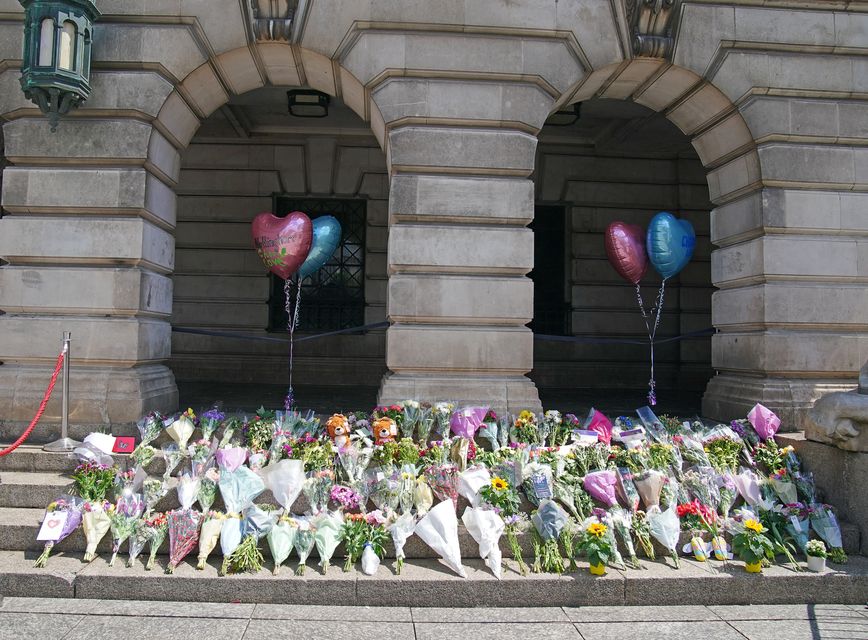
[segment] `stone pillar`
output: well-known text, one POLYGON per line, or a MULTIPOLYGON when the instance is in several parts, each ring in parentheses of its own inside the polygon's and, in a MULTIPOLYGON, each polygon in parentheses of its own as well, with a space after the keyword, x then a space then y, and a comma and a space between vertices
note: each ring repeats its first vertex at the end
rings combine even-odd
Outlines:
MULTIPOLYGON (((95 424, 131 423, 150 410, 172 411, 177 407, 177 391, 172 373, 165 364, 170 353, 172 284, 169 278, 174 262, 174 194, 164 181, 178 157, 174 152, 158 153, 153 147, 170 147, 149 125, 130 118, 64 119, 54 135, 43 117, 24 117, 6 123, 3 128, 9 165, 4 169, 2 196, 3 217, 0 221, 0 256, 7 264, 0 268, 0 392, 0 414, 6 426, 0 437, 17 435, 17 425, 32 419, 47 384, 65 329, 72 332, 70 415, 73 437, 87 434, 95 424)), ((51 437, 61 412, 59 386, 36 438, 51 437)))
POLYGON ((551 100, 535 87, 517 84, 505 86, 490 83, 390 80, 373 94, 387 126, 387 153, 390 175, 388 266, 389 278, 387 312, 392 324, 387 333, 387 373, 381 385, 380 403, 411 399, 487 404, 498 410, 540 409, 537 389, 526 375, 533 367, 533 335, 527 324, 533 316, 533 285, 527 275, 533 266, 533 236, 527 225, 533 220, 534 190, 530 175, 534 168, 536 137, 527 127, 497 128, 490 123, 434 124, 414 123, 394 126, 417 95, 447 95, 441 103, 457 110, 470 103, 459 98, 463 92, 486 91, 472 106, 478 110, 498 111, 499 120, 504 103, 517 110, 540 106, 538 117, 544 120, 551 100), (510 90, 511 103, 500 96, 510 90))
POLYGON ((785 430, 804 429, 807 412, 815 400, 826 393, 853 390, 859 369, 868 354, 868 290, 864 287, 868 272, 868 228, 864 213, 868 204, 868 150, 844 143, 865 140, 864 124, 868 111, 864 106, 842 104, 836 101, 757 96, 739 107, 757 142, 763 188, 717 207, 712 214, 712 241, 720 247, 712 256, 712 280, 720 290, 714 293, 713 322, 720 331, 713 340, 713 365, 720 374, 710 382, 703 404, 704 414, 722 419, 742 415, 757 401, 781 414, 785 430))

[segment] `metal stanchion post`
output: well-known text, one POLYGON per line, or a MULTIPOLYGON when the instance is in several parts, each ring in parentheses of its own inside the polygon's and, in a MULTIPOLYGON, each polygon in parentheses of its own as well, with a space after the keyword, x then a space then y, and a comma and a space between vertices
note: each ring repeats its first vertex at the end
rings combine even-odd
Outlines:
POLYGON ((63 350, 64 356, 62 372, 62 377, 63 387, 62 392, 61 435, 60 439, 43 446, 43 450, 49 452, 68 452, 83 444, 68 437, 69 388, 70 346, 71 336, 71 332, 64 332, 63 337, 63 350))

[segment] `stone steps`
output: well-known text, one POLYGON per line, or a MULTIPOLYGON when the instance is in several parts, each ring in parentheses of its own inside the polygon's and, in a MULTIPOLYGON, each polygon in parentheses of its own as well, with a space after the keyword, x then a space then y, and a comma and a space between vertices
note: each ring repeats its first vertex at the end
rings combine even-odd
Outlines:
POLYGON ((47 569, 37 570, 32 567, 36 552, 0 551, 0 591, 6 596, 20 596, 173 601, 365 605, 466 607, 471 606, 542 606, 715 604, 864 603, 868 589, 868 559, 856 557, 847 566, 828 569, 822 574, 796 573, 777 565, 765 570, 762 576, 747 574, 739 561, 712 570, 685 558, 679 570, 662 563, 649 563, 647 571, 610 571, 604 578, 589 575, 586 562, 579 562, 579 572, 560 575, 544 574, 519 575, 511 561, 507 561, 502 580, 497 581, 479 559, 465 559, 466 579, 460 578, 436 560, 408 560, 401 575, 395 575, 392 561, 385 561, 374 576, 366 576, 356 569, 346 573, 334 564, 325 575, 311 558, 305 576, 293 576, 292 566, 285 567, 277 577, 267 570, 254 574, 217 576, 217 558, 203 571, 197 571, 188 561, 181 564, 172 576, 163 573, 165 558, 159 558, 160 569, 145 571, 140 561, 131 569, 119 564, 110 568, 102 557, 86 565, 75 555, 59 554, 51 559, 47 569))

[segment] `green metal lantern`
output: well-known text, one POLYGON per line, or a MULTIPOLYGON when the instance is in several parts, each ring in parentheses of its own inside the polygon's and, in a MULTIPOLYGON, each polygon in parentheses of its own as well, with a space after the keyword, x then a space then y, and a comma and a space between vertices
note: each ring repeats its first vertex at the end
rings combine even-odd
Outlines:
POLYGON ((52 131, 56 130, 60 116, 68 113, 86 100, 90 94, 90 83, 91 51, 93 36, 93 22, 101 15, 92 0, 18 0, 25 10, 25 30, 21 85, 26 97, 31 100, 48 116, 52 131))

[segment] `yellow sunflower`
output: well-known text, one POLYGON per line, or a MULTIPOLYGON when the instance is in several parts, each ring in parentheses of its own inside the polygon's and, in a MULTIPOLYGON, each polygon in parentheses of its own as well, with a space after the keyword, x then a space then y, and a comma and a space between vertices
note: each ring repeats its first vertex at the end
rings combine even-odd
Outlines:
POLYGON ((586 531, 591 535, 601 538, 606 534, 607 530, 607 526, 601 523, 596 523, 596 522, 589 525, 586 531))
POLYGON ((756 520, 752 519, 747 519, 744 524, 745 528, 755 532, 759 534, 764 532, 764 528, 761 523, 756 520))
POLYGON ((491 481, 491 485, 495 490, 499 491, 503 490, 508 489, 509 485, 507 481, 499 477, 494 477, 491 481))

